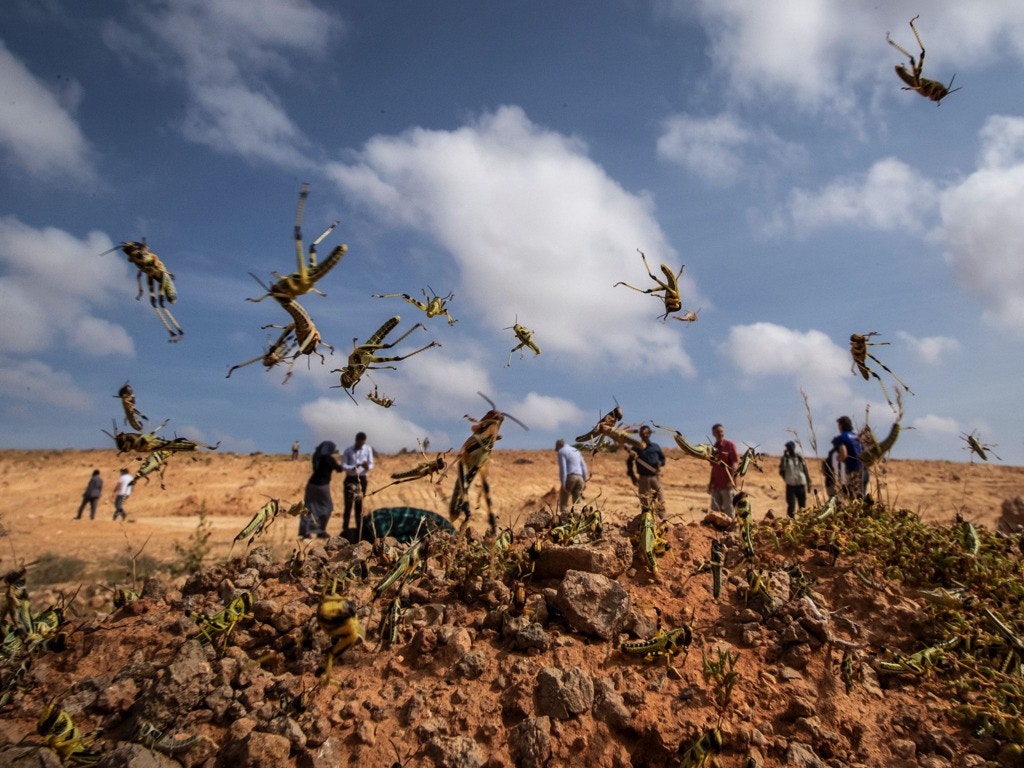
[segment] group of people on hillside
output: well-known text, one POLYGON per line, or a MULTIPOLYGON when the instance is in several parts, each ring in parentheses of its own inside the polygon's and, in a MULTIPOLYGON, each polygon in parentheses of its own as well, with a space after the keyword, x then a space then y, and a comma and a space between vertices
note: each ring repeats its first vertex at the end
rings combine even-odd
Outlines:
MULTIPOLYGON (((851 420, 847 415, 837 419, 839 433, 832 441, 832 447, 822 465, 826 491, 829 496, 840 493, 851 499, 866 496, 869 472, 860 460, 861 446, 851 420)), ((653 508, 663 520, 666 515, 660 474, 667 461, 661 447, 651 440, 652 429, 644 424, 638 431, 642 447, 630 450, 626 462, 627 476, 636 487, 642 509, 653 508)), ((707 488, 711 511, 719 512, 731 518, 735 517, 734 501, 737 490, 735 479, 741 458, 734 443, 726 438, 724 426, 717 422, 712 428, 714 458, 707 488)), ((808 493, 813 487, 807 464, 794 441, 787 441, 777 469, 786 485, 787 516, 794 517, 797 510, 806 508, 808 493)), ((581 498, 588 476, 586 465, 579 450, 558 439, 556 446, 560 479, 559 513, 564 513, 570 501, 574 504, 581 498)))
MULTIPOLYGON (((322 441, 311 456, 312 471, 305 488, 304 501, 309 514, 301 517, 298 534, 305 539, 328 537, 327 526, 333 512, 330 484, 334 473, 344 473, 343 489, 344 509, 341 535, 354 542, 361 538, 364 497, 366 493, 369 473, 374 469, 374 455, 364 432, 357 432, 354 443, 339 454, 335 442, 322 441)), ((868 472, 860 460, 861 447, 851 419, 846 415, 837 419, 839 433, 832 441, 832 448, 822 466, 827 495, 841 493, 852 498, 865 496, 868 483, 868 472)), ((626 463, 627 476, 636 487, 643 510, 652 507, 663 520, 666 515, 660 474, 667 461, 661 447, 651 440, 652 429, 644 424, 638 431, 642 447, 630 451, 626 463)), ((734 518, 735 479, 740 457, 735 444, 726 438, 724 426, 717 422, 712 428, 714 457, 707 488, 711 510, 734 518)), ((560 439, 555 444, 559 474, 559 515, 581 499, 589 477, 586 462, 579 450, 560 439)), ((787 514, 792 518, 797 510, 805 508, 812 482, 805 459, 797 450, 796 442, 785 443, 778 470, 786 485, 787 514)), ((75 518, 80 520, 86 507, 90 507, 90 519, 94 519, 104 484, 99 470, 95 469, 89 481, 75 518)), ((124 504, 132 489, 132 475, 123 467, 115 491, 113 520, 126 519, 124 504)), ((292 460, 297 458, 299 447, 297 440, 292 447, 292 460)))

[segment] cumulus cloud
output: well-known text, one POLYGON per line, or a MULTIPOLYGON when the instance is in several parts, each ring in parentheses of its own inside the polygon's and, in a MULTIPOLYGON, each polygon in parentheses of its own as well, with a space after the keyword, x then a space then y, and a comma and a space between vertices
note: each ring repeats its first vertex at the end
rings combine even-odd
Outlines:
POLYGON ((749 102, 771 99, 791 101, 808 110, 828 109, 842 113, 852 112, 855 101, 853 84, 863 81, 872 62, 860 48, 869 35, 877 39, 877 27, 872 29, 870 12, 832 0, 817 0, 780 6, 745 2, 741 0, 700 0, 697 8, 710 39, 710 54, 722 83, 722 89, 734 98, 749 102))
POLYGON ((900 229, 922 232, 926 229, 928 216, 939 200, 936 186, 901 160, 894 158, 885 158, 874 163, 868 172, 836 180, 817 191, 796 190, 792 192, 784 213, 776 220, 788 222, 783 226, 793 228, 800 234, 835 226, 852 225, 886 231, 900 229), (913 207, 907 206, 906 201, 912 199, 916 202, 913 207))
POLYGON ((958 183, 947 188, 940 196, 941 237, 947 249, 946 258, 958 283, 966 293, 983 303, 986 322, 1024 336, 1024 262, 1020 257, 1020 244, 1024 238, 1024 222, 1019 215, 1024 206, 1024 117, 994 116, 988 119, 980 135, 979 168, 958 183))
POLYGON ((0 395, 31 404, 77 411, 87 411, 93 404, 89 396, 77 386, 73 376, 67 372, 57 371, 45 363, 34 360, 21 361, 0 359, 0 395))
POLYGON ((134 282, 124 258, 119 252, 101 258, 97 255, 113 246, 108 237, 94 231, 83 240, 55 227, 36 229, 13 217, 0 217, 0 262, 6 274, 0 282, 0 352, 34 352, 57 346, 72 347, 80 354, 95 356, 134 355, 132 340, 124 328, 98 317, 96 312, 133 295, 134 282))
MULTIPOLYGON (((880 15, 878 7, 847 3, 840 0, 810 0, 788 4, 751 3, 740 0, 699 0, 695 9, 705 29, 720 91, 728 98, 752 104, 768 101, 790 103, 807 112, 844 117, 847 122, 858 115, 858 102, 865 84, 881 85, 894 95, 901 93, 892 66, 900 62, 900 54, 884 45, 884 31, 916 55, 918 50, 906 21, 918 11, 918 6, 903 2, 888 4, 880 15)), ((956 69, 950 61, 957 52, 970 51, 970 57, 957 56, 957 68, 986 65, 1002 56, 1019 57, 1024 48, 1024 6, 999 0, 982 0, 968 5, 954 0, 943 0, 929 4, 928 18, 917 23, 929 50, 925 76, 947 82, 956 69)), ((675 0, 669 4, 684 18, 692 16, 694 3, 675 0)))
MULTIPOLYGON (((368 442, 374 450, 385 453, 395 453, 404 448, 408 449, 415 448, 417 439, 430 435, 429 430, 392 409, 377 409, 373 412, 373 432, 366 428, 366 414, 360 411, 360 407, 348 400, 321 397, 300 407, 299 412, 301 420, 307 427, 317 443, 324 440, 338 441, 340 436, 345 436, 342 441, 351 441, 359 430, 367 432, 368 442)), ((431 435, 431 441, 439 445, 440 441, 431 435)), ((343 449, 348 442, 339 445, 339 450, 343 449)))
MULTIPOLYGON (((651 323, 658 313, 659 302, 611 286, 619 280, 653 288, 635 249, 643 248, 655 264, 665 261, 677 270, 677 259, 655 217, 650 197, 626 191, 591 160, 582 141, 536 126, 519 107, 503 107, 451 132, 416 128, 401 135, 372 137, 351 164, 335 163, 326 169, 344 193, 383 221, 415 229, 435 239, 452 254, 462 272, 461 300, 471 302, 495 333, 511 324, 510 307, 547 353, 556 352, 576 362, 630 364, 657 372, 673 371, 694 376, 693 364, 682 346, 682 328, 676 323, 651 323)), ((688 273, 682 279, 684 308, 706 307, 688 273)))
MULTIPOLYGON (((790 230, 802 234, 839 225, 854 225, 885 231, 904 229, 934 238, 945 247, 945 258, 960 289, 983 304, 985 321, 1018 334, 1024 334, 1024 264, 1019 257, 1019 244, 1024 238, 1024 222, 1017 213, 1024 208, 1024 118, 1000 115, 989 117, 979 134, 978 168, 964 178, 942 187, 894 157, 877 161, 866 173, 835 180, 819 191, 794 190, 785 208, 776 214, 771 230, 776 234, 790 230), (912 209, 904 204, 909 198, 916 202, 912 209), (937 217, 937 227, 933 227, 932 217, 937 217)), ((955 340, 924 339, 914 349, 926 361, 955 349, 955 340)))
POLYGON ((768 376, 779 376, 791 378, 796 386, 805 391, 811 400, 822 405, 848 403, 850 396, 850 358, 847 350, 837 345, 824 333, 814 330, 803 332, 766 322, 731 327, 726 343, 721 344, 719 351, 746 377, 752 379, 768 376))
POLYGON ((915 418, 910 421, 909 426, 920 432, 923 436, 930 437, 943 437, 951 435, 957 435, 961 432, 961 428, 958 422, 954 418, 932 414, 927 414, 923 416, 915 418))
POLYGON ((127 51, 136 62, 145 61, 162 72, 180 72, 190 95, 182 128, 186 137, 220 151, 292 168, 307 168, 310 164, 303 151, 309 149, 309 141, 283 108, 273 86, 274 77, 297 77, 288 57, 316 57, 324 55, 333 36, 343 27, 338 18, 305 0, 255 0, 241 4, 225 0, 187 0, 168 4, 163 3, 136 10, 149 35, 144 38, 145 49, 125 43, 136 38, 117 22, 107 24, 106 41, 116 51, 127 51))
POLYGON ((62 100, 29 71, 27 67, 0 41, 0 92, 3 96, 3 108, 0 112, 0 145, 16 165, 33 175, 48 179, 95 181, 95 173, 91 160, 91 150, 68 107, 80 98, 77 84, 69 84, 66 93, 75 97, 62 100))
POLYGON ((775 162, 803 162, 804 152, 795 145, 782 140, 768 128, 754 129, 748 128, 736 116, 725 114, 709 117, 697 117, 685 114, 676 114, 662 121, 662 132, 657 141, 657 152, 661 158, 680 165, 709 183, 718 186, 729 186, 738 180, 742 172, 768 160, 775 162))
POLYGON ((570 401, 563 398, 544 395, 531 391, 522 401, 509 407, 508 411, 525 424, 532 429, 547 431, 556 430, 568 425, 577 425, 586 421, 589 415, 570 401))
POLYGON ((454 356, 445 348, 431 350, 416 358, 415 379, 402 377, 397 383, 399 387, 395 392, 408 391, 411 398, 428 408, 478 409, 483 402, 477 393, 494 393, 496 388, 482 363, 482 358, 472 356, 473 350, 467 349, 471 356, 454 356))
POLYGON ((959 351, 961 347, 960 343, 955 338, 940 336, 917 338, 904 331, 898 331, 897 336, 909 346, 919 361, 929 365, 939 365, 947 354, 959 351))

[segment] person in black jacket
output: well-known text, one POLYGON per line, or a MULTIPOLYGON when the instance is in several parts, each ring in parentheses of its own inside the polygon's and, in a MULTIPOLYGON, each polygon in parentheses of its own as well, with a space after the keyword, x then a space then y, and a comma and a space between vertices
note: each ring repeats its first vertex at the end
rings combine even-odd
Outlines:
POLYGON ((331 494, 330 484, 333 473, 343 471, 338 455, 336 444, 330 441, 324 441, 317 446, 312 456, 312 465, 313 471, 306 485, 304 499, 308 513, 300 518, 299 536, 306 539, 316 536, 322 538, 329 537, 326 531, 333 509, 333 502, 331 494))
POLYGON ((90 519, 95 519, 95 515, 99 499, 102 493, 103 481, 100 475, 100 469, 94 469, 91 477, 83 494, 81 503, 76 515, 75 519, 81 519, 84 509, 87 504, 90 506, 90 519))

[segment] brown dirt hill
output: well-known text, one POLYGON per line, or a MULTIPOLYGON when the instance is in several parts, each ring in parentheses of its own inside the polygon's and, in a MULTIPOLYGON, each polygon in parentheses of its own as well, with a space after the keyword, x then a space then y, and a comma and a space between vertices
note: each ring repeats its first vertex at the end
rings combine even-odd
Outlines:
MULTIPOLYGON (((919 674, 876 672, 877 661, 907 657, 944 639, 957 608, 943 613, 869 551, 855 551, 859 533, 882 530, 872 546, 888 552, 899 528, 915 531, 922 551, 904 553, 899 567, 909 580, 929 558, 956 551, 941 563, 973 590, 973 562, 998 556, 1019 582, 1020 552, 993 536, 1005 500, 1024 495, 1024 469, 991 464, 889 461, 875 512, 862 518, 829 517, 818 507, 794 524, 779 519, 784 500, 774 457, 745 479, 757 524, 754 557, 744 560, 740 535, 704 524, 706 468, 671 452, 665 480, 671 524, 658 581, 631 551, 637 507, 619 455, 593 456, 587 499, 603 509, 602 541, 574 553, 558 550, 540 531, 557 479, 552 452, 496 451, 490 479, 499 519, 518 533, 510 553, 522 553, 536 537, 545 538, 543 578, 525 579, 528 607, 521 617, 511 605, 513 579, 488 578, 514 570, 514 560, 483 541, 483 513, 476 513, 473 541, 437 539, 425 570, 401 588, 402 624, 395 645, 381 648, 380 623, 397 590, 374 600, 373 590, 404 548, 381 554, 334 539, 315 543, 300 574, 284 564, 295 547, 293 519, 279 519, 252 549, 227 552, 232 538, 269 496, 289 503, 300 497, 308 465, 281 457, 206 453, 173 459, 162 491, 157 480, 140 487, 128 502, 129 524, 111 523, 111 490, 119 460, 109 452, 0 451, 5 571, 27 563, 33 610, 40 611, 55 595, 31 579, 41 565, 78 557, 85 564, 65 593, 85 582, 66 623, 66 650, 40 650, 20 677, 0 720, 0 743, 23 744, 0 752, 0 765, 56 765, 33 730, 45 703, 59 703, 82 730, 102 730, 92 748, 105 754, 103 765, 213 766, 558 766, 583 761, 594 766, 675 766, 700 737, 717 726, 722 738, 719 765, 941 766, 1020 765, 1011 728, 1020 720, 970 722, 950 711, 952 684, 974 679, 957 666, 976 663, 963 646, 931 657, 919 674), (140 600, 111 613, 108 592, 91 587, 93 579, 124 585, 128 554, 141 550, 155 568, 175 560, 196 530, 200 509, 212 527, 207 567, 192 578, 150 579, 140 600), (356 604, 368 641, 341 654, 328 684, 315 674, 327 641, 312 619, 321 600, 317 571, 348 572, 338 591, 356 604), (187 611, 212 614, 241 589, 253 591, 253 620, 238 621, 223 651, 190 641, 198 627, 187 611), (693 642, 667 664, 621 653, 617 644, 654 637, 658 610, 665 628, 690 627, 693 642), (97 521, 71 520, 92 467, 102 469, 108 489, 97 521), (980 557, 963 554, 952 533, 957 512, 975 524, 983 542, 980 557), (726 582, 715 600, 706 561, 714 538, 727 545, 726 582), (751 568, 769 580, 771 601, 750 592, 751 568), (595 621, 615 609, 622 615, 604 625, 595 621), (569 559, 581 569, 553 576, 569 559)), ((444 513, 452 477, 436 493, 426 480, 395 486, 367 499, 374 506, 418 506, 444 513)), ((999 608, 1020 636, 1024 630, 1010 598, 977 590, 985 605, 999 608)), ((379 457, 377 478, 420 462, 416 455, 379 457)), ((1020 660, 992 687, 1016 686, 1020 660)), ((964 605, 964 636, 979 612, 964 605)))

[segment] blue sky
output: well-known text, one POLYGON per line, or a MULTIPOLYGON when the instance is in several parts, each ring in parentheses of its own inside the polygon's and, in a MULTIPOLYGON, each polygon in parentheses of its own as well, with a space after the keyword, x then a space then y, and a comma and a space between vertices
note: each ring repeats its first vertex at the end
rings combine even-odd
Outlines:
POLYGON ((878 331, 873 352, 911 387, 896 457, 968 460, 961 433, 974 431, 1007 462, 1024 465, 1024 412, 1020 407, 1024 330, 1024 4, 1002 1, 863 4, 818 0, 775 4, 714 0, 576 4, 543 2, 315 3, 306 0, 78 2, 11 0, 0 11, 0 447, 92 448, 113 445, 102 432, 122 416, 114 393, 128 379, 151 426, 239 451, 285 452, 293 440, 347 442, 361 429, 379 451, 394 451, 428 435, 434 449, 457 448, 470 432, 463 414, 483 415, 482 391, 531 430, 506 422, 501 447, 542 448, 585 431, 618 400, 628 422, 668 424, 698 443, 721 421, 732 439, 777 454, 793 429, 813 454, 802 391, 823 453, 842 413, 885 433, 894 417, 877 385, 850 372, 849 334, 878 331), (272 301, 247 302, 275 272, 296 270, 292 230, 301 183, 311 184, 303 229, 307 243, 337 219, 319 253, 348 244, 342 261, 302 303, 335 353, 325 361, 300 359, 286 385, 283 369, 252 365, 224 378, 230 366, 261 354, 286 314, 272 301), (145 300, 136 302, 135 271, 114 245, 144 238, 174 274, 184 340, 173 345, 145 300), (389 352, 402 354, 434 340, 442 344, 362 380, 352 401, 336 384, 351 346, 396 313, 403 319, 393 339, 420 320, 426 324, 389 352), (651 285, 637 251, 682 272, 683 309, 700 310, 696 323, 660 322, 660 301, 613 284, 651 285), (918 53, 908 21, 915 13, 927 54, 924 76, 962 87, 940 106, 902 88, 892 68, 903 60, 884 35, 918 53), (427 286, 452 298, 453 326, 379 293, 420 293, 427 286), (516 320, 533 331, 542 356, 508 359, 516 320), (387 411, 364 399, 374 384, 397 403, 387 411))

